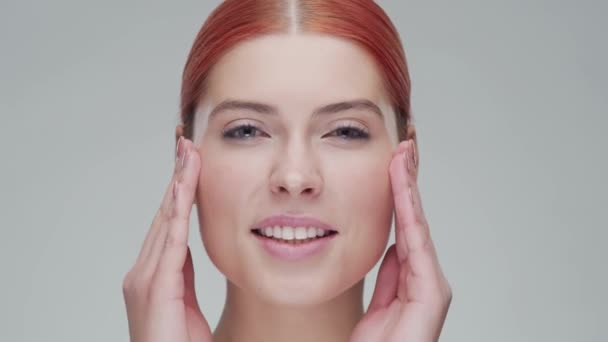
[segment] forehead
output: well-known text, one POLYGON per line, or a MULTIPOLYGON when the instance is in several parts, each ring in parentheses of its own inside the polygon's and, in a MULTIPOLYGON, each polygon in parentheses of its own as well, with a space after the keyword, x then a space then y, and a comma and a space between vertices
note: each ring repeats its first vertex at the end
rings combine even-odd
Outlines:
POLYGON ((374 59, 363 49, 350 41, 327 35, 305 34, 290 35, 284 34, 262 36, 238 44, 221 57, 210 73, 206 96, 209 104, 215 104, 227 98, 232 98, 262 101, 273 104, 284 110, 289 110, 294 108, 309 109, 331 102, 361 98, 366 98, 378 103, 386 99, 382 84, 382 79, 374 59))

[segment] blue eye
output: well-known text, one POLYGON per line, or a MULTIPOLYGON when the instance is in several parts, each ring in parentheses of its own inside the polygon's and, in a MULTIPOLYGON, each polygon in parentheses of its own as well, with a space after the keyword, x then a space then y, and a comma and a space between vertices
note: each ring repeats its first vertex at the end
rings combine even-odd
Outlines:
POLYGON ((347 140, 364 139, 369 139, 369 134, 365 131, 356 127, 349 125, 343 125, 334 130, 332 133, 336 133, 337 131, 337 134, 332 134, 330 135, 345 136, 346 141, 347 140))
POLYGON ((245 124, 236 127, 227 131, 223 133, 223 138, 234 139, 249 139, 255 137, 255 132, 261 132, 258 128, 250 124, 245 124))

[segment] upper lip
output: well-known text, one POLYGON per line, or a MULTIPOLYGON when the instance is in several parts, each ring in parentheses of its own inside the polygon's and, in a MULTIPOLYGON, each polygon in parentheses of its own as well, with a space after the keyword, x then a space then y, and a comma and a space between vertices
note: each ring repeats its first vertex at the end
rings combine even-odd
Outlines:
POLYGON ((296 216, 284 214, 276 215, 270 216, 258 222, 254 225, 254 229, 269 227, 279 226, 302 227, 309 227, 311 226, 323 229, 329 231, 333 231, 337 232, 337 228, 314 217, 308 216, 296 216))

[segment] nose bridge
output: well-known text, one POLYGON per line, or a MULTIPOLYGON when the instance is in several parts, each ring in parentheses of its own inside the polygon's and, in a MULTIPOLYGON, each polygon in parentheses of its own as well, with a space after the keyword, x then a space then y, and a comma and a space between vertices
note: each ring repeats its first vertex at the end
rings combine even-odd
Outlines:
POLYGON ((319 194, 322 184, 322 178, 320 174, 318 159, 312 146, 306 143, 302 140, 292 139, 286 144, 277 153, 274 172, 271 180, 273 192, 287 192, 293 196, 298 196, 302 194, 319 194))

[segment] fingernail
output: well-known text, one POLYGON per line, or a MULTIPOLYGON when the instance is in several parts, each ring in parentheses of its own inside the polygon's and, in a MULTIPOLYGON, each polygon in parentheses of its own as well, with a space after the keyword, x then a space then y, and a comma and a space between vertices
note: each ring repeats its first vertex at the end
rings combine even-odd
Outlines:
POLYGON ((175 152, 176 158, 176 163, 177 163, 180 157, 180 148, 183 138, 183 136, 180 136, 177 143, 176 150, 176 154, 175 152))
POLYGON ((183 137, 181 136, 179 137, 176 149, 176 154, 175 167, 174 171, 177 175, 181 169, 181 165, 183 165, 183 164, 182 160, 184 151, 183 150, 182 143, 183 137))
POLYGON ((407 151, 406 149, 403 153, 404 160, 405 164, 407 170, 410 171, 410 163, 409 161, 410 159, 408 155, 407 151))
POLYGON ((407 147, 406 151, 408 151, 407 154, 407 163, 409 166, 408 171, 412 171, 411 170, 414 165, 414 163, 412 157, 412 153, 410 152, 412 149, 412 142, 411 140, 407 142, 407 147))
POLYGON ((184 169, 186 165, 186 160, 188 159, 189 155, 189 150, 186 150, 184 153, 184 155, 182 159, 181 169, 180 171, 184 169))
POLYGON ((414 166, 416 167, 418 166, 418 162, 416 150, 416 145, 414 141, 412 141, 412 146, 413 156, 414 166))

